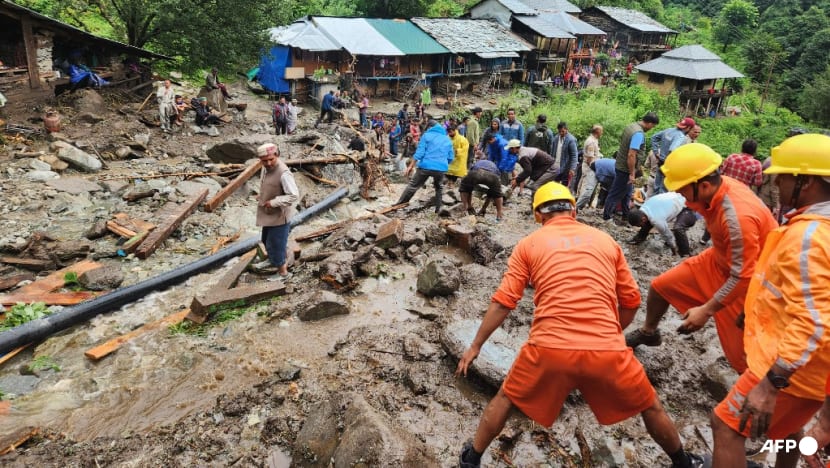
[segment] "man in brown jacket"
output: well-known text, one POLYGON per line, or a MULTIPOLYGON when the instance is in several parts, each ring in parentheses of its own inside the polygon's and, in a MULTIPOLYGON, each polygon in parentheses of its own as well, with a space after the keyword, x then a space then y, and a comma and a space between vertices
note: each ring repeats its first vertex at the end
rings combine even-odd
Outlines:
POLYGON ((256 218, 256 225, 262 227, 262 240, 268 254, 268 260, 254 266, 259 270, 268 267, 275 267, 280 278, 289 276, 286 258, 287 242, 290 229, 290 221, 294 214, 294 204, 299 200, 299 193, 296 183, 290 170, 280 158, 280 152, 276 145, 267 143, 258 147, 257 154, 263 166, 260 191, 257 198, 258 202, 256 218))

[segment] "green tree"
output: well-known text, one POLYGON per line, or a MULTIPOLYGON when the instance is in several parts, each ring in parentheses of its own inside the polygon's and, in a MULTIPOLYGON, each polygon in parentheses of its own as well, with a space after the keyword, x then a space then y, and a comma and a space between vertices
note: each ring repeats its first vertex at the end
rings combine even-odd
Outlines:
POLYGON ((823 73, 819 75, 813 80, 805 85, 800 97, 800 112, 807 118, 816 122, 825 127, 830 127, 830 66, 828 66, 823 73))
POLYGON ((757 24, 759 15, 757 7, 751 2, 744 0, 730 0, 722 9, 715 23, 714 31, 714 35, 717 40, 723 44, 723 51, 726 51, 727 47, 734 43, 739 42, 749 35, 751 31, 757 24))
POLYGON ((779 39, 766 32, 762 32, 752 35, 741 44, 741 49, 744 61, 744 72, 753 79, 756 83, 765 83, 770 76, 779 76, 784 67, 788 55, 785 51, 779 39))

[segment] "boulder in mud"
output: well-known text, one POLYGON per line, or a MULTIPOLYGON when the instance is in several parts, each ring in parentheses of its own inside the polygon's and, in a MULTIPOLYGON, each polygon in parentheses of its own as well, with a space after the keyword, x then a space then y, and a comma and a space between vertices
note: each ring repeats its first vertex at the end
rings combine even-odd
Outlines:
POLYGON ((354 261, 354 254, 350 251, 340 251, 326 258, 321 264, 319 271, 319 277, 336 290, 341 291, 352 290, 357 284, 355 280, 355 273, 353 269, 354 261))
POLYGON ((220 163, 244 163, 251 159, 257 159, 256 148, 265 143, 274 143, 274 137, 270 135, 259 134, 257 135, 248 135, 230 140, 219 144, 207 149, 206 154, 213 162, 220 163))
POLYGON ((487 265, 493 261, 498 254, 504 250, 504 247, 493 239, 490 235, 487 228, 482 225, 476 225, 472 240, 471 253, 477 264, 487 265))
POLYGON ((439 463, 429 447, 403 428, 375 409, 360 394, 352 394, 343 399, 352 399, 344 416, 344 428, 340 441, 333 457, 334 466, 439 466, 439 463))
MULTIPOLYGON (((301 429, 297 435, 293 459, 298 462, 302 460, 313 463, 313 466, 328 466, 338 444, 338 404, 332 399, 320 401, 309 413, 301 429)), ((301 467, 307 465, 300 462, 301 467)))
POLYGON ((397 246, 401 243, 404 237, 404 225, 402 221, 398 219, 394 219, 387 222, 378 228, 375 244, 380 248, 385 249, 397 246))
MULTIPOLYGON (((471 366, 471 370, 481 377, 485 382, 494 387, 499 387, 505 377, 522 345, 523 341, 508 334, 501 328, 497 328, 484 345, 479 355, 471 366)), ((480 320, 464 319, 450 322, 443 331, 441 335, 441 343, 447 353, 459 360, 472 342, 479 328, 480 320)))
POLYGON ((61 141, 52 142, 52 149, 57 152, 58 158, 66 162, 77 169, 87 172, 96 172, 101 170, 103 164, 97 158, 75 147, 68 143, 61 141))
POLYGON ((96 91, 92 89, 86 88, 77 90, 73 94, 77 97, 74 104, 74 107, 78 114, 89 113, 97 113, 107 108, 106 104, 102 96, 96 91))
POLYGON ((36 170, 25 173, 26 180, 37 182, 44 182, 46 181, 60 178, 60 175, 58 173, 51 171, 44 171, 36 170))
POLYGON ((460 273, 457 267, 449 261, 442 259, 429 262, 421 271, 418 276, 417 283, 417 290, 428 297, 439 296, 447 296, 457 291, 460 286, 460 273))
POLYGON ((107 265, 102 267, 84 272, 78 279, 79 282, 84 288, 95 291, 104 291, 117 289, 122 283, 124 279, 124 274, 119 267, 112 265, 107 265))
POLYGON ((338 315, 345 315, 350 313, 350 309, 348 301, 342 297, 329 291, 320 291, 309 294, 307 300, 300 302, 303 306, 298 312, 298 318, 302 321, 316 321, 338 315))
POLYGON ((48 181, 47 185, 59 191, 69 193, 75 195, 91 192, 101 191, 102 187, 96 183, 79 177, 67 177, 48 181))

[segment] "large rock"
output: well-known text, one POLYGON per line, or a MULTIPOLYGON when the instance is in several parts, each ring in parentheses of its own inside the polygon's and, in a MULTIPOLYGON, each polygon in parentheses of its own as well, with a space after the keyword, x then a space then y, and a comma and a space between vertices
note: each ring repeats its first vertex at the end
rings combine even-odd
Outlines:
POLYGON ((52 169, 51 165, 45 162, 38 159, 31 159, 28 166, 35 170, 40 171, 51 171, 52 169))
MULTIPOLYGON (((508 334, 501 328, 497 328, 490 337, 482 348, 480 353, 471 366, 471 370, 481 377, 489 384, 495 387, 499 387, 505 377, 522 345, 522 341, 508 334)), ((480 320, 465 319, 449 323, 441 334, 441 342, 447 353, 459 360, 472 342, 479 328, 480 320)))
POLYGON ((67 177, 49 181, 45 184, 59 191, 66 192, 75 195, 91 192, 101 191, 102 187, 96 183, 77 177, 67 177))
POLYGON ((113 290, 118 288, 124 280, 124 274, 119 267, 111 265, 108 265, 84 272, 78 279, 79 283, 87 289, 97 291, 113 290))
POLYGON ((78 169, 87 172, 96 172, 102 169, 102 165, 101 161, 87 153, 63 141, 57 141, 52 144, 52 149, 56 151, 60 159, 68 163, 78 169))
POLYGON ((378 230, 375 243, 378 247, 384 249, 393 247, 399 245, 402 241, 404 237, 404 223, 399 219, 394 219, 382 225, 378 230))
POLYGON ((343 315, 351 313, 348 301, 342 297, 329 291, 320 291, 309 294, 307 300, 301 302, 302 307, 298 312, 298 318, 302 321, 314 321, 323 319, 338 315, 343 315))
POLYGON ((207 97, 207 104, 212 108, 222 113, 227 112, 227 103, 220 89, 209 89, 205 87, 201 87, 198 97, 207 97))
POLYGON ((321 263, 319 275, 322 280, 338 290, 343 291, 353 289, 357 284, 355 280, 355 273, 353 269, 354 261, 354 254, 350 251, 340 251, 328 257, 321 263))
POLYGON ((207 156, 213 161, 219 163, 244 163, 248 160, 257 158, 256 151, 257 147, 265 143, 274 143, 274 136, 258 134, 260 135, 249 135, 234 139, 214 146, 206 151, 207 156))
POLYGON ((48 181, 50 180, 57 179, 61 176, 57 173, 52 171, 46 171, 34 170, 26 173, 24 177, 29 181, 40 182, 48 181))
POLYGON ((315 408, 311 409, 301 429, 298 434, 294 445, 295 451, 293 458, 300 466, 312 466, 329 467, 331 459, 338 444, 338 418, 337 414, 338 404, 332 399, 320 401, 315 408))
POLYGON ((74 106, 78 114, 87 113, 91 113, 95 114, 100 112, 104 109, 106 109, 106 104, 102 96, 97 91, 87 88, 78 90, 74 93, 77 97, 74 106))
POLYGON ((351 394, 352 401, 345 413, 344 428, 340 441, 333 458, 335 467, 368 466, 394 466, 415 467, 440 466, 429 447, 374 408, 360 394, 351 394))
POLYGON ((457 267, 447 260, 441 259, 429 262, 418 275, 417 284, 417 290, 428 297, 439 296, 447 296, 458 290, 460 286, 460 273, 457 267))
POLYGON ((209 190, 208 199, 214 196, 221 188, 218 183, 208 178, 202 178, 198 181, 181 181, 175 186, 176 190, 186 197, 192 197, 198 195, 206 188, 209 190))

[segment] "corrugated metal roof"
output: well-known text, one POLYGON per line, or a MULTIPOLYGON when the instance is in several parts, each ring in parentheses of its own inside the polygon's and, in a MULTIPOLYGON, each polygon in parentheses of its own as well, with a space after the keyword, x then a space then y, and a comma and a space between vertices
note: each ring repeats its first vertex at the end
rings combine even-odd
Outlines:
POLYGON ((277 44, 288 46, 304 50, 313 51, 327 51, 340 50, 342 47, 332 41, 312 23, 306 20, 302 20, 286 26, 273 28, 269 30, 270 39, 277 44))
POLYGON ((543 14, 538 16, 514 16, 514 20, 519 22, 525 25, 540 35, 546 38, 569 39, 575 38, 575 36, 560 28, 552 22, 546 20, 545 17, 549 14, 543 14))
POLYGON ((561 12, 549 13, 541 13, 539 17, 561 29, 573 35, 606 35, 605 32, 567 13, 560 11, 561 12))
POLYGON ((44 15, 25 7, 16 4, 6 0, 2 0, 1 5, 12 10, 23 12, 40 21, 51 25, 57 29, 62 29, 71 33, 80 35, 91 41, 108 43, 115 47, 127 50, 138 56, 145 57, 150 57, 171 60, 170 57, 120 42, 100 37, 60 21, 44 15))
POLYGON ((616 21, 634 29, 644 32, 675 32, 641 12, 633 10, 615 7, 601 6, 595 7, 600 10, 616 21))
POLYGON ((453 53, 501 52, 506 51, 520 52, 533 50, 533 46, 529 44, 506 29, 494 22, 486 20, 466 19, 431 18, 413 18, 412 22, 453 53))
POLYGON ((475 54, 482 58, 488 59, 497 58, 501 58, 505 57, 510 58, 515 58, 520 56, 515 52, 505 51, 507 52, 480 52, 475 54))
POLYGON ((514 14, 527 15, 534 15, 537 13, 535 9, 526 5, 523 1, 517 0, 496 0, 514 14))
POLYGON ((382 34, 375 30, 369 22, 362 18, 311 17, 312 21, 326 36, 349 52, 354 55, 395 56, 407 55, 385 38, 382 34))
POLYGON ((447 49, 436 41, 430 36, 407 20, 397 19, 366 19, 366 21, 388 40, 400 50, 406 54, 445 54, 450 52, 447 49))
POLYGON ((550 12, 563 11, 569 13, 580 13, 582 10, 577 6, 566 0, 520 0, 526 5, 531 8, 538 10, 540 12, 550 12))
POLYGON ((649 73, 656 73, 671 76, 696 80, 705 80, 725 78, 739 78, 745 76, 724 63, 717 55, 698 45, 682 47, 664 54, 656 59, 638 65, 636 69, 649 73))

